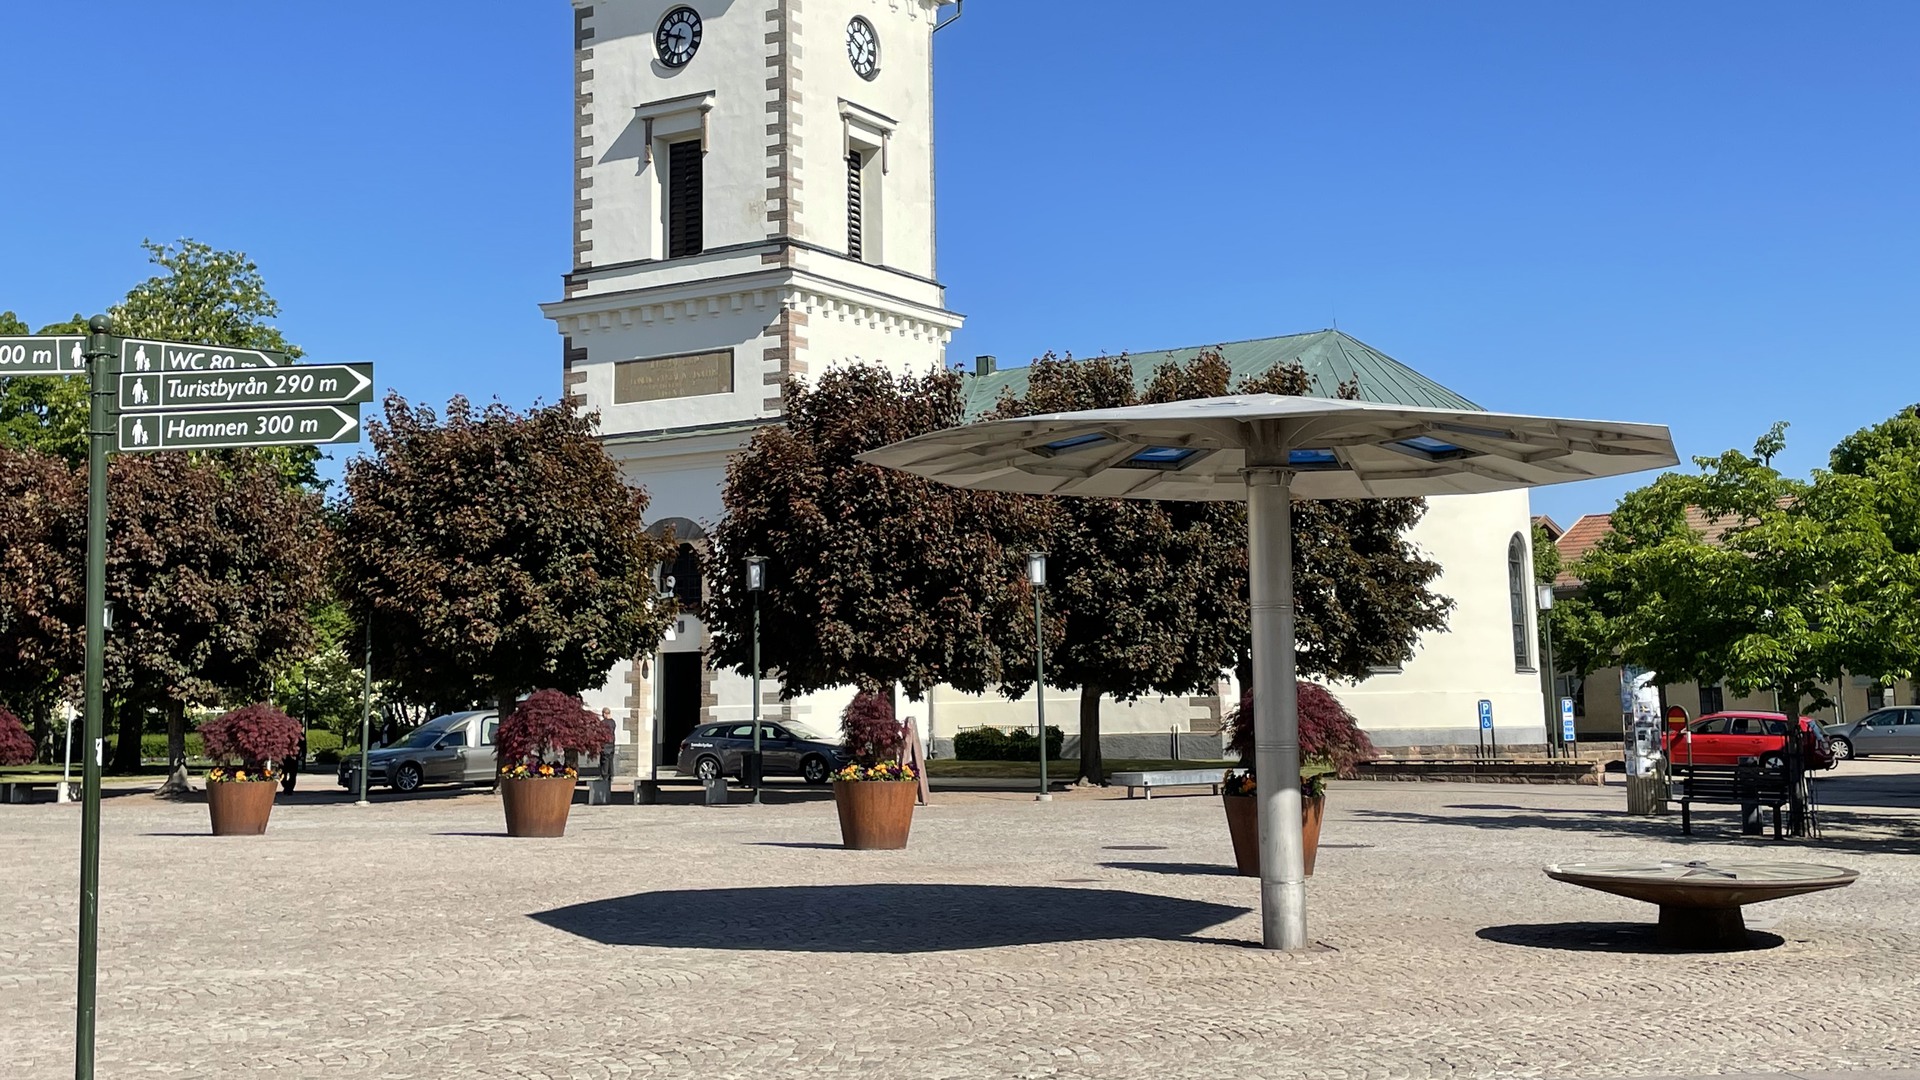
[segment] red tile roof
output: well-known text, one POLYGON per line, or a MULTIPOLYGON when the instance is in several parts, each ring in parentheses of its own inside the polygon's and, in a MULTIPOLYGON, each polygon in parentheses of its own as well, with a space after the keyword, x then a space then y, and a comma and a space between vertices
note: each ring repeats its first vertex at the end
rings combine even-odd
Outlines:
MULTIPOLYGON (((1557 588, 1576 588, 1581 582, 1570 570, 1571 565, 1590 550, 1612 530, 1610 514, 1588 514, 1581 517, 1555 541, 1565 567, 1553 582, 1557 588)), ((1686 523, 1691 530, 1703 536, 1709 544, 1715 544, 1739 522, 1728 517, 1714 522, 1701 508, 1688 506, 1685 513, 1686 523)), ((1785 505, 1792 500, 1782 499, 1780 504, 1785 505)))

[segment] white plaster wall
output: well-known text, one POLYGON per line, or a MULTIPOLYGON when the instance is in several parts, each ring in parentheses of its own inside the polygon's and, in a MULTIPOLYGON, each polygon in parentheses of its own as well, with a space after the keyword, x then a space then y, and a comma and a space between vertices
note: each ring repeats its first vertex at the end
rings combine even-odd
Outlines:
POLYGON ((809 373, 816 375, 831 368, 860 363, 878 364, 896 373, 922 375, 938 369, 945 360, 945 338, 912 334, 903 327, 889 327, 872 318, 863 318, 843 307, 816 306, 808 315, 808 323, 803 332, 805 343, 801 353, 809 373))
POLYGON ((727 453, 666 459, 624 459, 619 451, 626 448, 615 447, 615 456, 629 482, 646 490, 650 500, 645 516, 649 523, 672 517, 681 517, 707 525, 718 521, 722 514, 722 490, 727 453))
MULTIPOLYGON (((1399 673, 1374 676, 1355 686, 1337 685, 1331 687, 1381 747, 1477 743, 1479 699, 1492 700, 1496 736, 1502 745, 1544 742, 1546 735, 1543 688, 1537 670, 1515 671, 1512 643, 1507 560, 1510 539, 1518 533, 1531 559, 1529 499, 1525 491, 1429 498, 1427 514, 1411 535, 1416 545, 1444 568, 1433 589, 1456 602, 1446 631, 1423 637, 1415 657, 1399 673)), ((1534 621, 1530 563, 1527 584, 1530 636, 1534 621)))
POLYGON ((707 153, 704 165, 704 246, 712 248, 764 239, 768 231, 766 217, 767 76, 766 3, 741 0, 602 0, 594 6, 590 91, 593 95, 591 219, 589 261, 597 266, 663 255, 659 172, 645 163, 644 127, 634 108, 656 101, 712 91, 715 100, 707 124, 707 153), (684 2, 702 14, 704 38, 694 58, 683 68, 671 70, 658 62, 653 36, 662 15, 684 2))
POLYGON ((887 149, 888 170, 881 182, 882 264, 923 277, 934 276, 931 70, 929 65, 934 5, 917 0, 805 0, 798 18, 803 45, 799 84, 804 98, 795 115, 802 144, 801 168, 804 239, 835 251, 845 251, 847 235, 846 137, 839 103, 843 99, 897 121, 887 149), (870 82, 853 71, 846 49, 846 29, 855 15, 865 17, 875 28, 881 44, 880 74, 870 82))
MULTIPOLYGON (((1032 731, 1038 715, 1032 691, 1010 700, 998 694, 973 695, 942 685, 928 695, 940 727, 939 737, 950 739, 957 730, 986 726, 1032 731)), ((1120 702, 1106 696, 1101 702, 1101 729, 1103 734, 1163 733, 1172 730, 1191 732, 1195 720, 1209 718, 1208 710, 1188 704, 1188 698, 1150 695, 1132 702, 1120 702)), ((1048 686, 1045 698, 1046 723, 1071 736, 1079 732, 1080 691, 1048 686)))
POLYGON ((609 328, 576 329, 572 336, 574 347, 587 349, 587 360, 574 363, 573 371, 585 374, 585 381, 576 389, 588 407, 601 413, 601 430, 611 433, 655 430, 732 422, 763 415, 770 388, 763 381, 768 369, 764 351, 777 341, 767 331, 781 311, 777 290, 766 290, 741 297, 739 311, 724 296, 715 300, 721 311, 707 314, 705 303, 692 304, 703 313, 689 316, 683 304, 676 316, 613 318, 609 328), (724 348, 733 350, 733 387, 731 392, 624 404, 614 404, 615 365, 621 361, 713 351, 724 348))

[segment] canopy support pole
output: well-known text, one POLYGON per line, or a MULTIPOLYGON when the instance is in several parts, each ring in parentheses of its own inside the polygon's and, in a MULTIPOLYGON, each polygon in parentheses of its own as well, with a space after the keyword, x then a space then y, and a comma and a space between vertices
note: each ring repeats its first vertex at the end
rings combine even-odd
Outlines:
POLYGON ((1269 949, 1300 950, 1307 946, 1302 794, 1301 790, 1290 500, 1291 470, 1274 467, 1255 467, 1247 469, 1254 720, 1254 765, 1257 781, 1263 946, 1269 949))

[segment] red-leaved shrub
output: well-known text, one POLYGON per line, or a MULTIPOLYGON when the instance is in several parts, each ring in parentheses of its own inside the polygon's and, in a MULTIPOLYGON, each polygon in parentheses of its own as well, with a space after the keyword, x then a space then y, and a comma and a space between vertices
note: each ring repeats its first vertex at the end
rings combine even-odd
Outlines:
POLYGON ((207 757, 216 762, 238 765, 250 771, 265 769, 297 753, 303 733, 302 725, 270 704, 260 703, 233 710, 199 727, 207 757))
POLYGON ((843 712, 841 722, 844 749, 859 764, 870 766, 880 761, 896 759, 904 737, 904 727, 896 717, 891 694, 862 690, 852 700, 843 712))
POLYGON ((4 706, 0 706, 0 766, 24 765, 33 763, 37 756, 36 746, 19 719, 4 706))
MULTIPOLYGON (((1358 764, 1378 756, 1370 740, 1341 702, 1326 687, 1302 681, 1297 683, 1300 743, 1303 765, 1319 762, 1330 764, 1339 776, 1351 778, 1358 764)), ((1254 766, 1253 697, 1250 689, 1244 693, 1239 707, 1229 718, 1231 737, 1229 746, 1249 770, 1254 766)))
POLYGON ((609 723, 586 708, 580 698, 549 688, 535 692, 517 706, 500 724, 497 734, 500 766, 504 767, 516 764, 535 765, 558 758, 571 767, 580 755, 597 753, 613 741, 613 729, 609 723))

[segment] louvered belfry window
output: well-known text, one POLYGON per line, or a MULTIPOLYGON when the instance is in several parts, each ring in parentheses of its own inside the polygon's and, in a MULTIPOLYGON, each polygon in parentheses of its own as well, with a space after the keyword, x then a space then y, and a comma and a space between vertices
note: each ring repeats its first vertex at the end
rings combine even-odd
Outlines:
POLYGON ((862 185, 863 160, 860 152, 854 151, 847 156, 848 176, 848 256, 857 260, 863 258, 863 225, 864 207, 862 185))
POLYGON ((703 194, 702 190, 703 148, 698 140, 671 143, 668 154, 667 199, 667 258, 674 258, 699 254, 703 248, 703 194))

